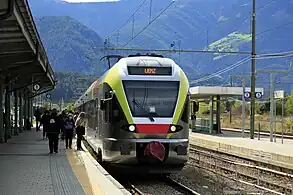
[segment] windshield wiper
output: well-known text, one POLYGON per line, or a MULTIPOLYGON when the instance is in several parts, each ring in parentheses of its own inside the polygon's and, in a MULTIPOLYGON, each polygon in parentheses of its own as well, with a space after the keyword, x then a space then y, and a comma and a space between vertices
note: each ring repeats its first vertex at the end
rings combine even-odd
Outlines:
POLYGON ((132 101, 138 108, 142 108, 148 115, 148 117, 152 123, 153 122, 155 121, 153 117, 152 118, 152 113, 149 112, 136 101, 138 100, 133 99, 132 101))

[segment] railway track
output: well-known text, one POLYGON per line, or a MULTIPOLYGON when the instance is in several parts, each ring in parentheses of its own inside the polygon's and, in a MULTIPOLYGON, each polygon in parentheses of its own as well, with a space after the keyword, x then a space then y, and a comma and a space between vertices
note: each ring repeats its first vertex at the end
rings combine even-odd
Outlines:
POLYGON ((158 195, 162 194, 166 194, 181 195, 181 194, 188 195, 199 195, 201 194, 191 189, 179 182, 167 176, 157 176, 154 180, 154 176, 150 176, 146 179, 147 178, 142 179, 138 179, 135 181, 127 181, 127 183, 126 187, 132 194, 139 195, 154 195, 158 194, 158 195), (155 191, 154 187, 156 187, 155 191))
POLYGON ((190 154, 191 164, 198 167, 212 172, 218 174, 227 178, 241 183, 265 192, 269 194, 293 194, 292 187, 293 189, 293 175, 289 173, 284 172, 264 167, 266 166, 257 165, 259 162, 255 162, 241 159, 234 156, 221 153, 214 151, 209 150, 192 145, 190 150, 190 154))
MULTIPOLYGON (((222 131, 237 133, 241 134, 242 133, 242 129, 238 128, 221 128, 222 131)), ((260 131, 260 136, 268 137, 270 136, 270 132, 266 131, 260 131)), ((289 134, 284 134, 283 137, 284 139, 293 139, 293 135, 289 134)), ((279 133, 276 133, 276 137, 279 138, 280 138, 283 136, 279 133)), ((244 134, 248 134, 251 132, 248 130, 243 131, 246 133, 244 134)), ((258 132, 257 131, 253 134, 258 135, 258 132)))

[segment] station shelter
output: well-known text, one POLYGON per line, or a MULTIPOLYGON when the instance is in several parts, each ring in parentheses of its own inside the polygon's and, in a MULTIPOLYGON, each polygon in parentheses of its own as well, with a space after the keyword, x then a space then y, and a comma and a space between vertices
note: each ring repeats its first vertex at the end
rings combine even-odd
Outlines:
MULTIPOLYGON (((220 108, 220 104, 221 98, 236 97, 242 96, 250 93, 250 88, 245 88, 245 93, 242 87, 232 87, 210 86, 197 86, 195 87, 191 87, 190 90, 191 100, 197 104, 192 103, 191 105, 192 109, 191 126, 192 131, 207 133, 212 134, 216 134, 221 133, 221 123, 220 108), (193 113, 199 110, 199 104, 202 102, 209 102, 209 119, 202 119, 195 117, 198 113, 193 113), (193 108, 197 106, 197 109, 193 108)), ((264 93, 264 88, 256 88, 255 92, 259 94, 259 97, 262 97, 264 93)))

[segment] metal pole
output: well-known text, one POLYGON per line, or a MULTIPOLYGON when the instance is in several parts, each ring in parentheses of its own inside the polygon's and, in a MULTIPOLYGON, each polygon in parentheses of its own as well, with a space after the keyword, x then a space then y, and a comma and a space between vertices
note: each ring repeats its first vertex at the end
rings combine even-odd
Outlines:
POLYGON ((282 144, 284 143, 284 139, 283 141, 284 137, 284 98, 282 98, 282 144))
POLYGON ((244 96, 245 92, 245 88, 246 82, 245 84, 245 79, 243 76, 242 81, 243 94, 242 97, 242 136, 244 139, 245 125, 245 94, 244 96))
POLYGON ((274 142, 276 142, 276 140, 277 134, 276 136, 277 130, 277 100, 274 99, 274 142))
POLYGON ((213 132, 213 110, 214 102, 214 98, 215 97, 211 96, 210 103, 210 134, 214 133, 213 132))
POLYGON ((273 84, 274 77, 274 73, 271 73, 270 76, 270 142, 273 142, 273 124, 274 108, 274 82, 273 84))
POLYGON ((258 120, 258 126, 257 139, 260 140, 260 120, 258 120))
MULTIPOLYGON (((233 107, 231 107, 229 113, 229 122, 231 125, 232 121, 232 109, 231 108, 233 107)), ((230 87, 234 86, 233 85, 233 76, 231 73, 230 78, 230 87)), ((244 94, 243 93, 243 95, 244 95, 244 94)))
POLYGON ((256 45, 256 41, 255 37, 256 33, 256 0, 253 0, 252 20, 252 44, 251 63, 251 107, 250 126, 250 138, 253 139, 254 139, 254 132, 255 110, 255 59, 256 53, 255 55, 256 45))

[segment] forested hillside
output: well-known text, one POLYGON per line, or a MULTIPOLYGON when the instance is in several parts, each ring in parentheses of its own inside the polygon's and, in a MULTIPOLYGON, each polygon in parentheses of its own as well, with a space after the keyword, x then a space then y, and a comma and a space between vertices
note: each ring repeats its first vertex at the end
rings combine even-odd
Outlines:
POLYGON ((58 72, 59 71, 55 72, 56 79, 58 80, 56 90, 52 91, 52 98, 53 102, 57 102, 61 100, 62 99, 62 97, 65 102, 71 101, 72 102, 77 99, 81 94, 85 92, 85 90, 98 78, 96 77, 90 76, 80 73, 70 71, 66 71, 58 72))
POLYGON ((103 45, 103 41, 99 35, 84 25, 70 17, 64 16, 57 17, 51 16, 53 17, 43 17, 35 19, 39 33, 48 55, 50 61, 55 71, 66 71, 68 70, 76 72, 81 72, 86 74, 97 75, 101 75, 104 71, 106 67, 100 60, 103 55, 101 49, 103 45))

